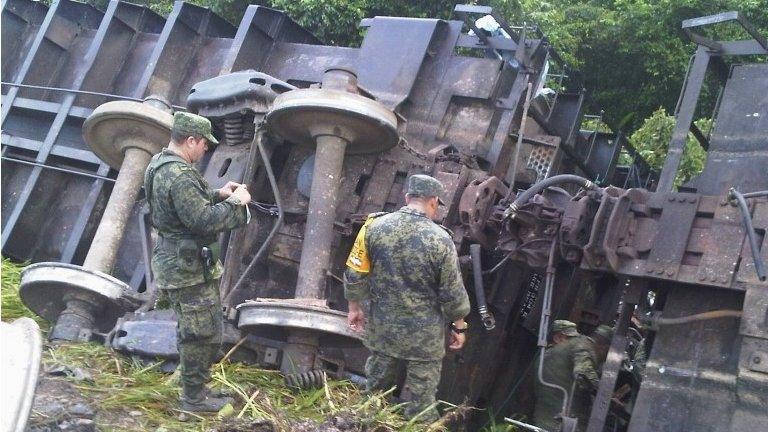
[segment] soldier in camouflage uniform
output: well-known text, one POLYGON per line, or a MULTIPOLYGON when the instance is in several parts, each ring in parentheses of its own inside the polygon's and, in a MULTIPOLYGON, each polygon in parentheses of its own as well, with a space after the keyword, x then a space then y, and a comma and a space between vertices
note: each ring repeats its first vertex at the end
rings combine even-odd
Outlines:
MULTIPOLYGON (((568 415, 578 418, 578 430, 584 431, 588 422, 591 402, 591 393, 599 384, 596 356, 593 346, 593 342, 585 336, 578 334, 576 324, 565 320, 558 320, 553 324, 552 337, 554 343, 547 348, 544 355, 543 372, 543 378, 548 383, 555 384, 564 388, 571 394, 571 406, 568 415)), ((549 431, 559 431, 561 422, 559 416, 562 410, 563 393, 559 391, 543 385, 537 378, 534 389, 536 400, 533 421, 535 425, 549 431)), ((535 365, 539 365, 537 356, 535 365)))
POLYGON ((366 363, 367 391, 387 390, 395 385, 398 364, 404 363, 407 371, 406 384, 412 395, 404 413, 409 419, 418 416, 418 421, 431 422, 438 418, 437 409, 428 407, 434 404, 445 350, 445 332, 450 322, 451 328, 449 349, 459 350, 464 345, 466 325, 464 318, 469 312, 470 306, 458 264, 457 252, 448 232, 434 222, 443 189, 441 182, 427 175, 414 175, 409 179, 406 197, 406 206, 391 214, 371 214, 360 232, 347 262, 345 296, 349 302, 348 322, 353 329, 360 330, 365 326, 365 344, 372 352, 366 363), (369 301, 369 307, 364 313, 361 304, 364 300, 369 301))
POLYGON ((145 173, 144 185, 150 209, 152 225, 156 228, 158 237, 153 249, 152 268, 156 284, 170 302, 178 320, 177 332, 182 384, 182 409, 199 412, 216 412, 232 399, 211 396, 204 385, 210 378, 210 367, 219 352, 222 336, 222 314, 218 286, 222 268, 217 255, 209 252, 219 250, 216 245, 218 234, 246 224, 250 216, 247 207, 250 196, 244 185, 230 182, 221 189, 213 190, 193 165, 200 160, 208 148, 219 143, 211 133, 211 123, 206 118, 189 113, 179 112, 174 115, 170 145, 153 157, 145 173))

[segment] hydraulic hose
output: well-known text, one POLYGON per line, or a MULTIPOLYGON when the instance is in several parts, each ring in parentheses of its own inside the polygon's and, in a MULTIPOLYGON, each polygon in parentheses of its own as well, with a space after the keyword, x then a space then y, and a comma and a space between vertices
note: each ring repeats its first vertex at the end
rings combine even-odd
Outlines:
POLYGON ((478 312, 481 318, 483 325, 486 330, 492 330, 495 326, 495 319, 492 314, 488 311, 483 281, 483 275, 481 257, 481 246, 478 244, 472 244, 470 247, 470 254, 473 267, 473 277, 475 294, 478 312))
POLYGON ((570 174, 562 174, 545 179, 535 184, 519 195, 509 207, 507 211, 507 216, 514 218, 515 215, 519 208, 534 196, 547 188, 555 185, 568 184, 576 184, 587 189, 593 190, 599 187, 591 181, 583 177, 570 174))
POLYGON ((766 281, 766 273, 764 265, 761 258, 756 234, 753 226, 752 221, 746 201, 743 195, 734 188, 731 188, 729 192, 729 198, 736 200, 740 209, 743 223, 744 223, 755 267, 756 272, 760 281, 766 281))

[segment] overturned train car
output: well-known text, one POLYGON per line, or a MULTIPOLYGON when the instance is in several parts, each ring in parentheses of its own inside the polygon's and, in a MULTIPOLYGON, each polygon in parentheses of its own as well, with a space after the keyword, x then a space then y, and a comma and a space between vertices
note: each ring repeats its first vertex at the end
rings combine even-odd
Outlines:
MULTIPOLYGON (((618 134, 581 130, 586 98, 537 27, 512 27, 488 7, 456 6, 453 21, 381 17, 363 20, 366 34, 359 48, 326 46, 279 11, 251 5, 237 28, 197 5, 177 2, 167 19, 130 3, 111 1, 104 12, 72 0, 54 3, 50 8, 28 0, 8 0, 3 6, 2 245, 4 255, 37 263, 26 271, 21 296, 33 310, 56 323, 51 336, 71 340, 99 340, 135 354, 173 357, 173 316, 152 309, 155 289, 147 262, 153 240, 137 175, 152 153, 166 145, 171 111, 189 110, 211 118, 222 143, 200 166, 213 187, 231 180, 249 183, 254 196, 252 224, 221 238, 225 266, 221 292, 232 345, 247 335, 248 360, 280 368, 294 384, 311 384, 318 368, 354 380, 362 374, 366 350, 346 325, 341 274, 354 237, 367 213, 394 210, 403 204, 403 184, 411 173, 428 173, 445 182, 449 199, 440 221, 452 229, 473 303, 467 348, 445 358, 439 397, 455 404, 464 401, 498 415, 530 414, 532 363, 547 286, 552 296, 552 315, 578 321, 586 331, 602 322, 617 326, 588 430, 740 430, 765 420, 767 344, 765 285, 755 274, 765 230, 764 199, 747 197, 745 212, 755 227, 758 254, 753 256, 732 187, 747 192, 766 189, 765 106, 748 86, 767 88, 765 64, 733 66, 729 75, 724 57, 765 53, 765 40, 737 13, 715 18, 741 22, 753 39, 739 42, 714 42, 699 36, 695 28, 714 19, 687 23, 686 30, 699 45, 681 100, 670 160, 659 178, 618 134), (706 71, 718 72, 724 86, 714 133, 702 139, 710 152, 707 167, 699 179, 672 192, 672 182, 706 71), (657 318, 645 341, 650 356, 640 382, 632 382, 629 401, 619 406, 609 404, 615 389, 626 381, 629 320, 637 309, 657 318), (716 309, 740 310, 741 320, 728 317, 665 326, 664 318, 694 315, 716 309), (492 15, 500 27, 493 33, 476 27, 476 18, 492 15), (547 180, 562 188, 516 193, 547 180), (559 174, 574 174, 591 182, 560 183, 559 174), (169 335, 163 345, 145 336, 160 329, 169 335), (632 156, 632 165, 617 166, 622 150, 632 156)), ((472 430, 481 427, 489 417, 481 413, 468 420, 472 430)))

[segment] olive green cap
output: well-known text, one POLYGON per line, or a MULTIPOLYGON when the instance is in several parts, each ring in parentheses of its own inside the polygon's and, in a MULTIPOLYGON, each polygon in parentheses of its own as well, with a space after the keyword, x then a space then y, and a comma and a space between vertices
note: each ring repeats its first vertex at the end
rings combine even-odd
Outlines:
POLYGON ((219 142, 213 135, 211 122, 207 118, 188 112, 175 112, 173 120, 173 131, 183 134, 188 134, 192 136, 201 136, 207 139, 210 145, 214 146, 219 144, 219 142))
POLYGON ((552 329, 552 333, 561 333, 565 335, 565 336, 574 337, 579 335, 576 324, 570 321, 566 320, 556 320, 553 324, 552 329))
POLYGON ((614 331, 614 328, 606 325, 599 325, 595 330, 592 335, 593 336, 597 336, 601 337, 610 342, 612 339, 614 331))
POLYGON ((408 181, 407 194, 411 196, 432 197, 437 197, 440 204, 444 205, 444 201, 442 199, 444 192, 444 188, 442 183, 436 179, 430 176, 421 174, 415 174, 410 177, 408 181))

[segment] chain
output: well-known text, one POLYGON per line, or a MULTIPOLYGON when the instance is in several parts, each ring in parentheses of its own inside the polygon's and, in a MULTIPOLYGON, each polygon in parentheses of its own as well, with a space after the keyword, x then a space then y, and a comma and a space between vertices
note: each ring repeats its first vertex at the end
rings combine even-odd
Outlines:
POLYGON ((431 158, 427 155, 421 152, 410 146, 405 138, 401 137, 397 145, 407 152, 420 159, 424 161, 430 161, 431 158))

